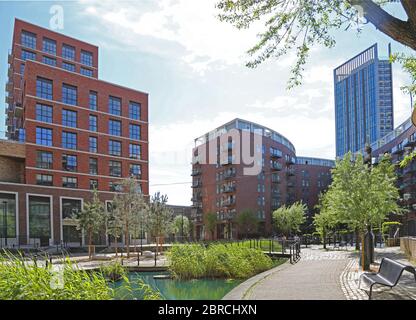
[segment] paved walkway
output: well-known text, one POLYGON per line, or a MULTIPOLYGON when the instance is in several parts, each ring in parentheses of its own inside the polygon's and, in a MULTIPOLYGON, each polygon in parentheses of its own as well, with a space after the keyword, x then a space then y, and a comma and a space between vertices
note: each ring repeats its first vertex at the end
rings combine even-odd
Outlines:
MULTIPOLYGON (((325 251, 319 246, 313 246, 309 248, 302 248, 301 259, 297 264, 286 263, 274 269, 267 271, 248 280, 228 293, 223 299, 238 300, 242 299, 265 300, 364 300, 369 298, 363 290, 358 289, 358 278, 362 272, 358 265, 358 254, 351 248, 347 250, 333 250, 325 251)), ((397 287, 391 289, 374 289, 373 299, 416 299, 416 285, 413 275, 405 272, 397 287)), ((380 262, 382 256, 386 256, 410 265, 398 248, 376 248, 376 262, 380 262)), ((371 268, 378 269, 377 263, 371 268)))
POLYGON ((343 251, 324 251, 315 246, 311 248, 303 248, 301 252, 301 258, 299 262, 293 265, 286 263, 280 267, 273 269, 248 287, 242 288, 237 287, 224 297, 224 299, 238 299, 269 300, 334 300, 346 299, 341 287, 339 276, 345 268, 351 253, 343 251))

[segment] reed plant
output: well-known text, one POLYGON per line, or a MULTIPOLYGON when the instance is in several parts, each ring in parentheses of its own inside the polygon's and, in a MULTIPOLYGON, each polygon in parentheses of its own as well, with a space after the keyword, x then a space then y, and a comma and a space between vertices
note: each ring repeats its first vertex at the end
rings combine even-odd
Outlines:
POLYGON ((266 255, 259 249, 255 249, 242 246, 229 246, 222 244, 212 244, 207 247, 197 244, 176 244, 171 248, 167 254, 169 261, 169 268, 174 277, 180 279, 194 279, 207 277, 210 278, 236 278, 241 279, 248 278, 256 274, 272 268, 274 264, 271 258, 266 255))

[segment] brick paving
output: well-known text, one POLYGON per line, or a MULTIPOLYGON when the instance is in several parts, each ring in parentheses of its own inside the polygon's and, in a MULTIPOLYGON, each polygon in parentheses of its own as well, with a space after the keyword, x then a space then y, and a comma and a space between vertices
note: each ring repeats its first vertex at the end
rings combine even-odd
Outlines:
MULTIPOLYGON (((292 265, 288 263, 250 279, 234 289, 223 298, 233 300, 249 299, 258 300, 367 300, 368 296, 365 291, 358 288, 358 281, 362 272, 358 264, 359 254, 351 247, 342 250, 338 249, 323 250, 321 246, 313 246, 309 248, 302 248, 301 259, 297 264, 292 265)), ((373 300, 416 300, 416 284, 413 274, 404 272, 397 286, 392 289, 375 286, 373 290, 373 300)), ((372 266, 373 271, 377 269, 382 257, 388 257, 406 264, 411 264, 397 246, 393 248, 376 248, 375 253, 376 262, 372 266)))
MULTIPOLYGON (((397 285, 391 289, 387 287, 377 285, 373 286, 372 300, 416 300, 416 283, 413 274, 406 271, 404 271, 397 285)), ((368 296, 365 291, 358 288, 359 280, 360 275, 363 273, 359 265, 358 254, 355 254, 355 257, 350 259, 345 269, 340 276, 342 289, 345 295, 348 300, 367 300, 368 296)), ((382 257, 388 257, 404 264, 411 264, 406 258, 404 254, 401 252, 399 247, 390 247, 385 248, 375 248, 375 263, 370 267, 374 270, 377 270, 381 261, 382 257)), ((362 288, 366 289, 365 284, 362 283, 362 288)))

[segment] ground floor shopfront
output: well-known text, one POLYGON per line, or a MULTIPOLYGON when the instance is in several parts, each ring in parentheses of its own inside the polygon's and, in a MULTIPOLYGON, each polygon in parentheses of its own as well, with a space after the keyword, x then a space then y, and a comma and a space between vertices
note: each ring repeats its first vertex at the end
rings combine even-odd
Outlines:
MULTIPOLYGON (((77 229, 77 222, 73 216, 82 209, 85 202, 91 200, 92 194, 91 190, 80 190, 41 186, 0 182, 0 247, 44 247, 60 245, 67 247, 84 246, 86 241, 82 231, 77 229)), ((106 235, 105 227, 102 232, 94 237, 94 245, 108 246, 113 240, 106 235)), ((99 192, 99 197, 109 211, 115 192, 99 192)))

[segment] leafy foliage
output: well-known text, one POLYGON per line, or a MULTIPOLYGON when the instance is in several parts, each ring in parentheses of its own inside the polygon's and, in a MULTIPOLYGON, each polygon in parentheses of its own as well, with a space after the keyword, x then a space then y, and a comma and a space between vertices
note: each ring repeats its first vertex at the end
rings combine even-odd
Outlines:
POLYGON ((321 0, 317 1, 307 0, 296 1, 290 0, 220 0, 217 4, 217 8, 220 9, 219 19, 229 23, 240 29, 248 28, 255 24, 260 23, 264 24, 264 29, 259 35, 259 41, 247 52, 253 59, 247 63, 247 67, 255 67, 272 57, 278 58, 287 54, 294 49, 298 59, 292 69, 292 75, 287 86, 292 87, 300 84, 302 79, 302 72, 310 51, 313 46, 319 45, 330 48, 337 44, 332 30, 346 26, 346 30, 354 26, 357 32, 361 32, 360 21, 362 12, 367 20, 375 25, 377 29, 404 44, 416 49, 415 22, 415 4, 408 1, 403 7, 410 18, 408 22, 397 19, 389 14, 380 7, 389 1, 383 0, 321 0))
POLYGON ((122 192, 115 195, 112 203, 111 218, 115 233, 119 232, 121 228, 124 235, 127 253, 128 258, 130 254, 130 237, 133 230, 138 227, 148 209, 148 207, 143 195, 140 190, 138 182, 133 178, 129 178, 122 181, 122 192))
POLYGON ((185 236, 186 237, 190 235, 190 223, 188 217, 181 215, 177 215, 179 216, 175 216, 172 223, 172 232, 177 235, 185 236))
POLYGON ((98 191, 94 188, 93 193, 92 202, 85 202, 83 208, 80 212, 74 214, 73 218, 77 220, 77 229, 85 230, 87 236, 89 247, 89 255, 91 258, 91 247, 94 235, 100 232, 105 224, 105 212, 103 204, 100 200, 98 195, 98 191))
POLYGON ((211 212, 210 212, 206 214, 204 218, 204 223, 207 230, 211 235, 211 239, 214 239, 214 235, 217 223, 217 216, 215 213, 211 212))
POLYGON ((379 164, 370 170, 367 164, 364 164, 363 157, 359 154, 354 161, 351 153, 347 153, 343 159, 336 162, 336 166, 332 171, 333 181, 328 190, 325 196, 325 209, 333 213, 337 221, 348 224, 351 229, 357 229, 363 233, 371 225, 380 225, 386 218, 389 213, 402 213, 403 209, 398 205, 399 195, 398 189, 395 185, 396 177, 393 166, 389 157, 384 157, 379 164))
POLYGON ((246 209, 241 212, 236 216, 235 221, 237 224, 239 228, 240 233, 241 233, 247 236, 249 235, 257 232, 259 224, 259 220, 258 218, 252 210, 246 209))
POLYGON ((288 207, 284 205, 273 212, 273 220, 275 225, 278 230, 287 236, 292 232, 296 232, 300 230, 300 226, 306 221, 305 213, 307 209, 306 205, 300 202, 297 202, 292 205, 288 207))
POLYGON ((173 212, 167 205, 168 198, 166 195, 162 195, 158 191, 151 199, 148 209, 145 212, 144 223, 147 230, 152 236, 157 237, 161 237, 167 234, 170 230, 172 224, 173 216, 173 212))

